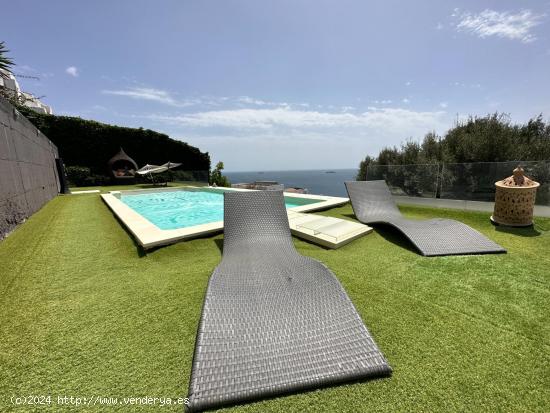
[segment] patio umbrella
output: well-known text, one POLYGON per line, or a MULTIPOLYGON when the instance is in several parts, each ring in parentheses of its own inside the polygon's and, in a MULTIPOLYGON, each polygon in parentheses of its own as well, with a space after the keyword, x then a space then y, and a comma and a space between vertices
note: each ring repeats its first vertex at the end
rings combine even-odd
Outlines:
POLYGON ((182 165, 182 163, 173 163, 169 161, 168 162, 160 166, 162 167, 166 167, 168 169, 172 169, 178 167, 182 165))
POLYGON ((145 166, 136 171, 138 174, 143 175, 155 173, 159 173, 167 171, 168 169, 172 169, 177 167, 181 165, 181 163, 173 163, 169 161, 169 162, 159 166, 157 165, 146 164, 145 166))
MULTIPOLYGON (((145 166, 137 170, 136 173, 137 173, 141 175, 145 175, 151 173, 156 173, 159 168, 161 168, 160 166, 156 165, 146 164, 145 166)), ((161 172, 167 169, 162 169, 164 170, 158 171, 161 172)))
POLYGON ((148 164, 136 171, 138 174, 143 175, 149 175, 154 184, 154 180, 152 174, 161 173, 167 171, 167 170, 175 168, 181 165, 181 163, 173 163, 169 161, 161 166, 148 164))

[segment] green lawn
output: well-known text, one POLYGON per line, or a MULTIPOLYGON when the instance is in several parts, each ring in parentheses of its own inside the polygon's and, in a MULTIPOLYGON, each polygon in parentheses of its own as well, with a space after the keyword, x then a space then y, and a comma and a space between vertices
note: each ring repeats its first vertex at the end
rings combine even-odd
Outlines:
MULTIPOLYGON (((182 397, 187 391, 196 332, 208 278, 219 261, 221 235, 184 242, 143 254, 96 194, 56 197, 0 244, 0 335, 0 411, 65 411, 57 402, 57 396, 93 397, 182 397), (52 407, 12 406, 10 396, 53 395, 52 407)), ((550 404, 550 220, 537 219, 534 229, 508 230, 492 227, 486 214, 402 206, 405 215, 416 218, 439 216, 458 219, 480 230, 509 250, 508 254, 498 255, 423 258, 391 230, 377 231, 338 250, 327 250, 295 239, 299 252, 324 262, 336 273, 394 370, 392 378, 345 385, 238 406, 233 410, 261 412, 374 411, 378 412, 503 411, 548 411, 550 404)), ((108 408, 104 406, 80 411, 182 411, 181 406, 108 408)), ((352 220, 352 209, 347 206, 323 213, 352 220)), ((65 410, 79 411, 72 406, 65 410)))

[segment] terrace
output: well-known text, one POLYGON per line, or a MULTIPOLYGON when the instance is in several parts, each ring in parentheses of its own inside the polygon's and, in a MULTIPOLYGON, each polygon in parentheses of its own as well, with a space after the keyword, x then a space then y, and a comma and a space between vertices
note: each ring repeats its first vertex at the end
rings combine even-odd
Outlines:
POLYGON ((438 1, 393 2, 191 1, 151 2, 28 1, 3 2, 0 62, 0 413, 7 412, 333 412, 550 412, 550 76, 550 2, 438 1))
MULTIPOLYGON (((406 217, 422 219, 434 217, 454 218, 471 226, 509 250, 507 254, 426 258, 419 255, 403 237, 384 227, 337 250, 330 250, 293 238, 299 253, 320 260, 333 270, 393 368, 392 378, 353 383, 237 406, 226 411, 389 411, 529 411, 544 410, 550 403, 548 392, 550 356, 550 331, 547 318, 549 312, 550 218, 536 218, 534 227, 513 229, 492 226, 487 213, 400 205, 406 217)), ((144 253, 97 194, 55 197, 0 244, 2 303, 0 358, 3 368, 0 372, 1 393, 5 395, 53 394, 86 397, 186 397, 197 329, 207 283, 214 267, 220 262, 223 234, 182 242, 144 253)), ((320 212, 320 214, 354 220, 350 204, 320 212)), ((164 406, 163 411, 182 411, 182 405, 164 406)), ((9 400, 2 400, 3 410, 15 409, 9 400)), ((125 187, 100 188, 105 192, 125 187)))

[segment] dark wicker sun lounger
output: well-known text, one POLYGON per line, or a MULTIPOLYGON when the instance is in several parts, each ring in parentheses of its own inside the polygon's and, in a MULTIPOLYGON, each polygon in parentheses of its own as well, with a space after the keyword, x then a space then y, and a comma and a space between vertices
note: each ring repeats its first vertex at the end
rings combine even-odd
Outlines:
POLYGON ((471 254, 500 253, 506 252, 506 250, 477 231, 460 222, 447 219, 413 220, 404 218, 395 203, 387 184, 382 180, 376 181, 353 181, 345 182, 346 187, 355 215, 360 222, 367 224, 387 224, 396 228, 404 234, 424 256, 433 256, 471 254))
POLYGON ((346 293, 332 272, 320 262, 298 254, 293 245, 282 191, 258 191, 254 192, 225 192, 224 197, 224 244, 222 261, 210 278, 198 331, 189 391, 189 410, 196 411, 340 383, 346 381, 389 375, 391 370, 346 293))

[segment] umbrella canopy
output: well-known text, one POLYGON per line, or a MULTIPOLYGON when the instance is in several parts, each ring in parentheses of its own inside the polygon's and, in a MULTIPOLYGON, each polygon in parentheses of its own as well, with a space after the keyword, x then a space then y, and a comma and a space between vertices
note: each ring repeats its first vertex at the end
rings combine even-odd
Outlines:
POLYGON ((182 163, 173 163, 169 161, 168 162, 160 166, 165 167, 169 168, 167 169, 172 169, 178 167, 182 165, 182 163))
POLYGON ((172 169, 177 167, 181 165, 181 163, 176 163, 168 162, 164 164, 159 166, 157 165, 153 165, 147 164, 143 167, 136 171, 138 174, 143 175, 157 173, 159 173, 167 171, 168 169, 172 169))
POLYGON ((163 172, 164 171, 168 169, 166 168, 161 168, 161 166, 155 165, 146 164, 145 166, 136 171, 138 174, 143 175, 151 173, 163 172))

